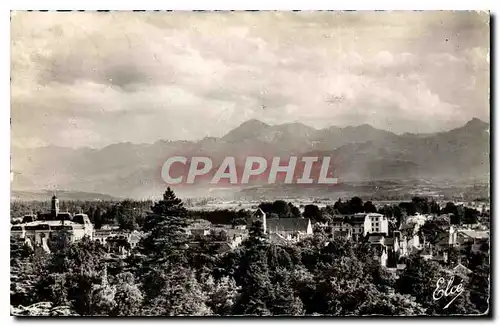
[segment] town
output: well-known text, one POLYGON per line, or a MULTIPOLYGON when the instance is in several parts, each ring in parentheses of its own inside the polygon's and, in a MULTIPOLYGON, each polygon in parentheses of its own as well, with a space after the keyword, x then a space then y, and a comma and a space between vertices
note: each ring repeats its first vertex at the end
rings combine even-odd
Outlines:
MULTIPOLYGON (((457 204, 449 202, 440 206, 435 202, 428 203, 426 199, 414 197, 412 203, 401 203, 398 207, 409 207, 408 212, 396 214, 385 211, 388 205, 376 207, 370 201, 363 203, 356 197, 344 203, 340 200, 332 206, 325 206, 320 209, 316 204, 300 205, 298 209, 293 204, 278 200, 273 203, 263 203, 247 210, 222 210, 223 214, 234 215, 228 224, 213 223, 202 218, 193 221, 185 230, 192 240, 191 245, 195 245, 201 239, 210 241, 215 233, 219 235, 217 243, 221 244, 221 250, 235 248, 248 236, 248 231, 255 221, 261 221, 264 232, 272 242, 296 242, 317 232, 323 232, 332 239, 343 238, 359 242, 365 242, 379 249, 377 258, 381 266, 392 268, 399 266, 398 261, 412 253, 417 253, 428 259, 447 262, 449 248, 462 248, 471 244, 474 251, 489 249, 489 205, 479 205, 474 202, 457 204), (235 219, 244 214, 244 219, 239 218, 238 224, 234 225, 235 219), (431 234, 425 232, 431 226, 435 227, 431 234), (462 215, 467 211, 467 216, 459 218, 460 210, 462 215), (355 208, 341 207, 358 204, 355 208), (294 208, 289 213, 289 207, 294 208)), ((87 214, 81 213, 60 212, 59 199, 54 195, 51 200, 51 210, 47 213, 26 215, 21 218, 14 219, 11 228, 12 237, 24 240, 27 246, 50 252, 48 243, 56 241, 62 233, 69 235, 69 241, 74 242, 86 236, 90 239, 106 245, 110 251, 126 255, 136 246, 142 234, 137 230, 122 229, 119 225, 106 224, 96 228, 87 214)))
MULTIPOLYGON (((322 241, 323 247, 340 246, 349 243, 356 248, 366 247, 369 260, 375 263, 394 280, 405 277, 408 261, 415 259, 436 263, 451 275, 460 275, 462 281, 473 273, 469 267, 472 254, 489 254, 490 233, 489 226, 489 204, 474 202, 464 203, 440 203, 421 197, 414 197, 412 201, 395 204, 364 202, 358 196, 344 201, 339 199, 331 204, 295 204, 282 200, 242 205, 210 207, 210 203, 204 201, 204 210, 195 205, 186 209, 169 211, 165 218, 182 216, 182 226, 179 230, 185 238, 185 249, 197 251, 210 248, 209 253, 215 257, 225 257, 245 246, 257 236, 275 246, 286 248, 297 246, 312 250, 317 241, 322 241)), ((146 242, 156 227, 147 216, 153 214, 158 205, 179 205, 183 204, 169 187, 160 203, 126 201, 114 203, 103 210, 89 206, 85 209, 78 207, 78 212, 61 211, 59 198, 55 195, 50 199, 50 211, 16 217, 14 210, 11 224, 11 242, 38 256, 54 254, 68 246, 84 241, 96 242, 104 251, 105 271, 137 258, 141 241, 146 242)), ((27 203, 14 203, 13 208, 22 211, 21 207, 27 203)), ((63 202, 68 208, 71 202, 63 202)), ((105 206, 105 203, 92 203, 105 206)), ((339 247, 331 250, 343 250, 339 247)))

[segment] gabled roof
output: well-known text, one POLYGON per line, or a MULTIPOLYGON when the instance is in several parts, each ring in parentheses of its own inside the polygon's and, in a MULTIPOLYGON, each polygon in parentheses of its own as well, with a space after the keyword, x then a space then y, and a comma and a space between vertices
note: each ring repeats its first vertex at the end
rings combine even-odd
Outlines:
POLYGON ((400 230, 413 229, 415 228, 416 223, 404 223, 400 225, 400 230))
POLYGON ((478 239, 489 239, 489 231, 485 231, 469 230, 459 230, 459 233, 471 238, 478 239))
POLYGON ((447 232, 443 231, 439 233, 435 240, 434 244, 439 245, 445 245, 449 244, 450 234, 447 232))
POLYGON ((334 215, 331 220, 333 222, 343 222, 345 221, 345 217, 341 215, 334 215))
POLYGON ((472 271, 471 270, 460 263, 458 263, 453 269, 454 272, 461 273, 466 275, 472 273, 472 271))
POLYGON ((428 248, 424 248, 420 253, 421 256, 425 255, 426 256, 431 255, 432 257, 432 251, 428 248))
POLYGON ((446 259, 446 257, 442 254, 438 254, 432 258, 435 260, 440 261, 445 261, 446 259))
POLYGON ((361 214, 356 214, 351 216, 348 218, 348 222, 351 224, 362 224, 365 222, 365 218, 367 214, 363 213, 359 213, 361 214))
POLYGON ((266 215, 264 211, 260 208, 258 208, 253 214, 254 217, 261 217, 265 215, 266 215))
POLYGON ((384 244, 387 246, 393 246, 394 244, 394 238, 392 237, 388 238, 385 238, 384 240, 384 244))
POLYGON ((373 243, 379 243, 383 244, 384 242, 384 236, 382 235, 370 235, 368 238, 368 242, 373 243))
POLYGON ((381 218, 385 217, 383 214, 377 213, 366 213, 368 214, 364 214, 370 217, 383 217, 381 218))
POLYGON ((347 231, 334 231, 333 233, 334 237, 345 237, 349 236, 349 232, 347 231))
POLYGON ((271 218, 266 220, 266 227, 268 231, 272 232, 289 231, 287 232, 297 231, 306 232, 308 226, 310 222, 309 219, 303 218, 271 218))

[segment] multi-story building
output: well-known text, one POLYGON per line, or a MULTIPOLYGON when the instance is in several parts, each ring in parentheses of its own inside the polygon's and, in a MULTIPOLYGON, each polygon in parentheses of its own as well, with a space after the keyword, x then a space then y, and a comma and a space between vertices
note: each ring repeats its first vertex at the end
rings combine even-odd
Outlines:
POLYGON ((337 215, 332 218, 331 224, 332 232, 334 238, 339 237, 353 238, 352 237, 353 226, 349 223, 347 218, 341 215, 337 215))
POLYGON ((267 218, 266 213, 262 209, 258 208, 251 218, 249 218, 247 222, 249 226, 256 220, 261 220, 263 227, 263 233, 268 234, 271 239, 293 241, 300 240, 302 237, 311 235, 313 233, 311 221, 307 218, 267 218))
POLYGON ((381 214, 375 213, 369 213, 365 215, 363 235, 366 236, 368 233, 371 234, 375 233, 388 235, 389 231, 389 225, 387 217, 381 214))
POLYGON ((349 216, 348 222, 351 226, 351 230, 352 238, 357 241, 359 241, 364 238, 366 234, 365 231, 365 222, 366 214, 361 213, 363 214, 356 214, 350 217, 349 216))
POLYGON ((23 223, 11 226, 11 233, 13 237, 24 239, 27 244, 33 248, 40 247, 48 253, 51 242, 59 240, 63 236, 72 243, 86 236, 92 239, 93 233, 93 226, 87 215, 82 213, 74 215, 69 212, 59 212, 59 201, 57 197, 53 196, 51 202, 51 212, 36 216, 32 215, 23 219, 23 223))

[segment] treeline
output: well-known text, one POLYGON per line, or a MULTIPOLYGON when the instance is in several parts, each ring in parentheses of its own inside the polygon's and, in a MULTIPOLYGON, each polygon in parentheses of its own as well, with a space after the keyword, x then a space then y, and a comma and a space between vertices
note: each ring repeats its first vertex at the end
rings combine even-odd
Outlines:
MULTIPOLYGON (((359 196, 344 201, 340 199, 332 205, 321 208, 314 204, 304 205, 302 214, 300 208, 289 202, 278 200, 271 202, 264 202, 257 206, 266 213, 268 218, 278 218, 301 217, 310 218, 312 222, 329 223, 335 215, 349 215, 359 213, 379 213, 394 219, 398 227, 401 223, 404 217, 418 214, 432 214, 437 215, 450 214, 451 224, 474 224, 481 220, 489 218, 489 212, 481 213, 474 209, 448 202, 443 209, 433 200, 421 197, 413 197, 411 201, 403 202, 392 205, 385 205, 377 209, 371 201, 363 201, 359 196)), ((61 211, 82 212, 88 215, 95 228, 100 229, 104 224, 115 225, 126 230, 138 230, 142 227, 146 217, 151 211, 154 202, 148 200, 144 201, 125 200, 121 201, 60 201, 61 211)), ((252 215, 253 211, 242 209, 238 210, 218 209, 210 211, 192 209, 187 212, 189 218, 207 220, 213 224, 234 225, 246 224, 247 218, 252 215)), ((50 202, 32 201, 34 202, 12 202, 11 207, 11 218, 18 218, 28 214, 50 212, 50 202)))
MULTIPOLYGON (((443 265, 414 256, 404 259, 407 267, 398 280, 374 259, 374 252, 366 243, 357 243, 344 239, 332 239, 321 231, 297 243, 276 244, 268 240, 259 221, 255 222, 250 229, 249 236, 241 246, 224 253, 218 253, 209 244, 192 247, 184 230, 191 221, 181 200, 169 189, 161 200, 153 205, 142 226, 145 235, 131 256, 124 259, 109 259, 100 244, 87 239, 71 244, 61 240, 59 249, 48 255, 38 251, 32 252, 20 243, 13 241, 11 247, 11 306, 28 306, 38 302, 50 302, 54 305, 67 308, 71 313, 82 315, 128 316, 231 315, 424 315, 485 313, 488 309, 489 287, 489 251, 474 252, 469 248, 458 254, 462 262, 473 272, 469 278, 454 277, 454 285, 463 282, 464 292, 445 309, 448 299, 434 300, 433 296, 438 278, 449 279, 448 271, 458 262, 456 258, 443 265)), ((280 202, 273 207, 288 211, 280 202)))

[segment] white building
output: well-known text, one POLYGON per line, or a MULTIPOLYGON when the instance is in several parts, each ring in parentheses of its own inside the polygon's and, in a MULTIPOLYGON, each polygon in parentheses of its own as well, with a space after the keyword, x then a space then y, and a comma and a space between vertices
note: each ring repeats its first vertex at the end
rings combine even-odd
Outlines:
POLYGON ((66 212, 59 212, 59 202, 56 196, 53 196, 51 203, 51 212, 47 214, 42 214, 40 220, 33 218, 25 221, 25 223, 18 224, 11 226, 11 233, 12 237, 24 239, 26 243, 34 248, 37 246, 42 247, 45 251, 49 252, 49 245, 51 241, 57 241, 61 236, 65 236, 70 242, 78 241, 87 235, 92 240, 94 228, 90 220, 86 214, 79 214, 73 215, 66 212))
POLYGON ((363 235, 366 236, 369 232, 370 234, 377 233, 388 235, 389 231, 388 221, 387 217, 381 214, 375 213, 369 213, 365 215, 363 235))

